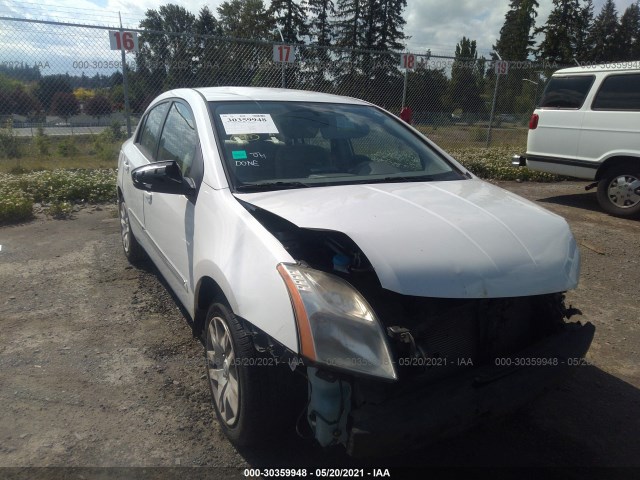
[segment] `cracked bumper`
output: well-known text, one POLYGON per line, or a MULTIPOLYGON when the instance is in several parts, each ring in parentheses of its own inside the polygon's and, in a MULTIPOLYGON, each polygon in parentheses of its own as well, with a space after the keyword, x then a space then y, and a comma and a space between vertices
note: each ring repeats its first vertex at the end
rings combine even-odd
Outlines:
POLYGON ((405 451, 407 447, 430 443, 437 438, 458 433, 467 429, 483 417, 509 413, 540 395, 545 389, 560 380, 579 363, 589 349, 595 330, 591 323, 583 324, 567 324, 565 329, 510 357, 514 359, 557 358, 558 366, 504 366, 486 365, 449 379, 438 382, 404 396, 394 398, 379 404, 369 404, 352 411, 353 421, 347 449, 349 454, 357 457, 381 454, 387 455, 397 452, 405 451))

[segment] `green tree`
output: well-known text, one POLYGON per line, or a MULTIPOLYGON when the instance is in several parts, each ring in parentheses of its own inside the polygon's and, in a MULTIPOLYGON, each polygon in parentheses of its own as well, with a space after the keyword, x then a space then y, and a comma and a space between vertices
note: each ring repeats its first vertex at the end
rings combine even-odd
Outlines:
POLYGON ((212 12, 206 6, 200 9, 195 25, 195 32, 199 35, 196 39, 197 77, 196 86, 207 86, 219 83, 218 75, 221 69, 224 56, 223 44, 220 39, 214 37, 222 35, 222 29, 212 12))
POLYGON ((268 14, 262 0, 233 0, 224 2, 217 8, 219 26, 223 35, 228 37, 253 39, 258 40, 267 40, 272 39, 272 33, 275 26, 275 22, 268 14))
POLYGON ((382 50, 402 50, 404 47, 403 40, 408 39, 403 30, 406 22, 403 16, 403 12, 407 5, 407 0, 379 0, 376 6, 379 25, 378 32, 378 37, 376 43, 376 48, 382 50))
POLYGON ((5 75, 0 74, 0 115, 6 115, 15 114, 28 116, 40 110, 41 108, 39 101, 30 93, 25 88, 24 84, 18 80, 14 80, 5 75))
POLYGON ((86 114, 96 118, 97 118, 99 121, 100 117, 111 114, 113 108, 110 100, 105 96, 101 94, 97 94, 92 97, 85 103, 84 110, 86 114))
POLYGON ((335 63, 335 76, 343 87, 338 88, 345 93, 374 100, 385 92, 402 91, 402 77, 396 66, 398 62, 397 56, 391 55, 387 51, 402 49, 406 37, 403 32, 405 21, 402 15, 403 10, 406 6, 406 0, 338 0, 335 24, 337 45, 351 49, 379 50, 381 53, 342 52, 335 63))
POLYGON ((184 33, 194 33, 196 17, 181 6, 173 4, 161 5, 158 10, 148 9, 139 26, 146 31, 140 37, 140 51, 137 55, 137 63, 140 69, 146 69, 150 74, 147 80, 153 80, 157 83, 161 83, 161 89, 189 86, 194 77, 195 66, 192 60, 196 53, 196 42, 193 35, 174 35, 184 33))
POLYGON ((329 74, 333 68, 331 52, 326 47, 331 46, 334 36, 334 25, 330 18, 334 17, 336 12, 333 0, 307 0, 306 5, 309 16, 309 30, 310 42, 309 47, 301 49, 307 62, 307 65, 303 74, 303 82, 309 82, 311 88, 327 91, 332 91, 333 85, 329 74))
POLYGON ((41 106, 38 100, 21 86, 17 87, 12 96, 15 107, 13 113, 20 115, 29 116, 33 115, 41 110, 41 106))
POLYGON ((500 31, 500 37, 493 48, 500 55, 503 60, 521 61, 527 59, 532 51, 532 47, 534 43, 535 19, 537 16, 537 9, 539 5, 537 0, 511 0, 510 5, 510 9, 505 16, 505 21, 500 31))
MULTIPOLYGON (((532 51, 532 46, 534 42, 535 19, 539 5, 537 0, 511 0, 509 11, 505 14, 505 20, 500 32, 500 37, 493 48, 504 61, 526 61, 532 51)), ((528 77, 529 72, 522 68, 511 68, 505 81, 501 88, 498 107, 499 111, 508 112, 513 111, 516 99, 521 96, 524 85, 523 80, 528 77)))
POLYGON ((574 56, 579 63, 589 59, 593 45, 590 33, 593 27, 594 15, 593 0, 587 0, 582 7, 577 18, 577 23, 575 31, 575 47, 574 56))
POLYGON ((460 109, 467 117, 468 121, 480 114, 486 112, 485 101, 481 98, 483 74, 483 61, 478 59, 476 41, 463 37, 456 47, 454 64, 452 68, 451 77, 448 90, 447 101, 451 110, 460 109))
POLYGON ((72 89, 69 74, 64 75, 52 75, 43 77, 39 82, 35 90, 35 94, 40 103, 45 111, 50 111, 54 96, 58 93, 65 93, 72 94, 72 89))
POLYGON ((14 104, 12 93, 7 91, 0 90, 0 115, 10 115, 14 113, 15 103, 14 104))
POLYGON ((76 115, 80 112, 80 108, 79 103, 75 96, 71 93, 57 92, 53 97, 51 102, 50 113, 63 118, 67 122, 70 117, 76 115))
POLYGON ((608 61, 614 61, 619 59, 618 32, 619 27, 618 14, 613 0, 607 0, 603 6, 601 11, 595 19, 591 30, 592 46, 590 59, 597 62, 608 61))
POLYGON ((311 38, 311 45, 326 46, 331 45, 334 34, 334 25, 330 19, 335 16, 336 12, 335 6, 333 0, 306 0, 307 9, 310 15, 309 24, 309 34, 311 38))
POLYGON ((279 28, 286 43, 304 43, 301 38, 309 34, 309 28, 306 22, 306 14, 303 8, 293 0, 272 0, 269 8, 268 13, 275 21, 279 28))
POLYGON ((621 18, 620 23, 620 27, 618 31, 618 43, 619 47, 618 60, 638 60, 640 51, 640 7, 638 3, 633 3, 627 8, 621 18))
MULTIPOLYGON (((218 16, 218 24, 224 36, 238 38, 249 38, 257 40, 271 40, 275 24, 272 18, 268 15, 262 0, 233 0, 223 2, 217 10, 218 16)), ((220 44, 224 54, 220 60, 219 68, 215 77, 218 83, 224 85, 252 85, 254 78, 260 70, 265 57, 270 59, 271 53, 271 47, 264 45, 237 42, 220 44)), ((265 76, 269 78, 278 78, 279 72, 275 66, 264 67, 269 71, 265 76)))
POLYGON ((549 16, 545 25, 541 28, 535 30, 535 34, 544 33, 544 38, 536 50, 538 57, 542 60, 551 62, 555 62, 561 65, 571 64, 576 56, 576 46, 579 35, 581 35, 583 8, 580 4, 580 0, 553 0, 554 7, 549 16))
POLYGON ((425 63, 421 63, 416 67, 414 71, 408 74, 408 79, 407 104, 411 107, 415 114, 416 122, 433 123, 437 123, 445 109, 444 103, 447 92, 448 80, 444 70, 438 69, 429 69, 425 63))

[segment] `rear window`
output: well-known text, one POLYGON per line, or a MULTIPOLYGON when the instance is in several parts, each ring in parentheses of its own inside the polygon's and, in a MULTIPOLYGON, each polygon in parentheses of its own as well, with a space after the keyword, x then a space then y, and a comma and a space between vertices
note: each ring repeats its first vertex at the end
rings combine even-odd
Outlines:
POLYGON ((582 75, 580 76, 558 77, 552 77, 544 92, 543 96, 540 103, 540 108, 580 109, 595 78, 593 75, 588 76, 582 75))
POLYGON ((603 82, 592 105, 592 109, 597 110, 640 110, 640 74, 622 74, 608 76, 603 82))

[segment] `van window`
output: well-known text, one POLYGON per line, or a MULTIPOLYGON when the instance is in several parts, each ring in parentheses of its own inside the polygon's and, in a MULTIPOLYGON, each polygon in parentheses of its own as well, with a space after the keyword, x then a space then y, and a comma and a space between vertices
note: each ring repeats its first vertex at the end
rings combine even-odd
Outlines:
POLYGON ((543 96, 540 103, 540 108, 555 108, 580 109, 595 78, 593 75, 580 75, 582 76, 558 77, 552 77, 544 92, 543 96))
POLYGON ((640 110, 640 74, 622 74, 608 76, 603 82, 592 105, 592 109, 597 110, 640 110))

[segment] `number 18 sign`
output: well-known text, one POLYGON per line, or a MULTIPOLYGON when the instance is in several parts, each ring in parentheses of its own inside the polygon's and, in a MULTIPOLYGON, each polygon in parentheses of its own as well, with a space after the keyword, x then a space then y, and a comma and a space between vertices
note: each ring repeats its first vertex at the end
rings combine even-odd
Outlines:
POLYGON ((111 50, 121 50, 123 47, 125 51, 133 51, 138 52, 138 38, 136 32, 124 31, 109 31, 109 37, 111 50))

